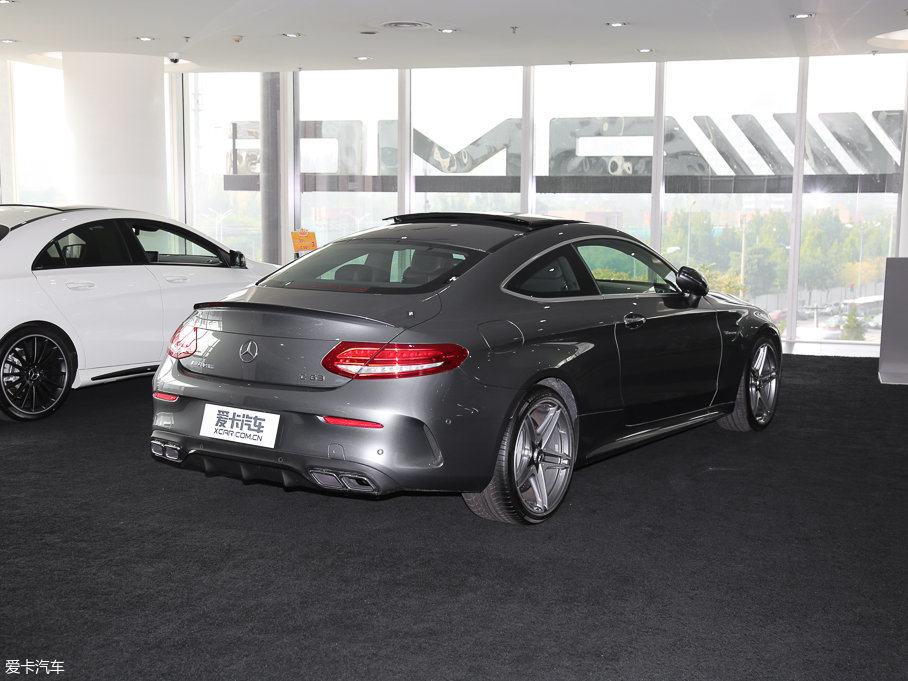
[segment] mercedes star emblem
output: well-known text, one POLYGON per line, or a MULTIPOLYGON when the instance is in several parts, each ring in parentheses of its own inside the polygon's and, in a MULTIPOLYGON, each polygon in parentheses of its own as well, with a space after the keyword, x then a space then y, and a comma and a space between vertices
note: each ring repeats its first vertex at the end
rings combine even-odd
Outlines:
POLYGON ((258 348, 257 343, 253 340, 248 340, 240 347, 239 354, 240 358, 244 363, 248 363, 254 360, 258 354, 258 348))

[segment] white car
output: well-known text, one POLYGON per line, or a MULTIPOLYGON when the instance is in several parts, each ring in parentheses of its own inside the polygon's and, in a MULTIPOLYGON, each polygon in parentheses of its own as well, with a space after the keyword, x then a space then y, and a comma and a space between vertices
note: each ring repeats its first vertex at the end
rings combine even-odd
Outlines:
POLYGON ((198 302, 217 300, 254 282, 277 268, 273 265, 245 260, 241 252, 233 251, 181 223, 145 213, 110 208, 0 205, 0 419, 31 420, 49 415, 60 406, 72 388, 154 372, 164 356, 171 335, 198 302))

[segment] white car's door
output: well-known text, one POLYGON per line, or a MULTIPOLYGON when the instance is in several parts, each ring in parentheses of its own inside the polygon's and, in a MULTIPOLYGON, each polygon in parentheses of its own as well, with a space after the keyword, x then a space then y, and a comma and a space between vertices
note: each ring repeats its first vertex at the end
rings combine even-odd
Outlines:
POLYGON ((84 224, 61 234, 51 242, 37 260, 33 273, 39 285, 70 324, 81 341, 82 353, 79 358, 80 369, 158 363, 161 358, 162 336, 162 302, 159 284, 143 265, 132 264, 120 226, 115 219, 84 224))
POLYGON ((147 269, 159 282, 163 303, 163 336, 166 342, 184 319, 191 313, 195 304, 199 302, 217 301, 232 292, 244 288, 257 278, 253 272, 243 268, 231 267, 216 245, 188 231, 165 223, 145 220, 131 220, 130 226, 149 259, 147 269))

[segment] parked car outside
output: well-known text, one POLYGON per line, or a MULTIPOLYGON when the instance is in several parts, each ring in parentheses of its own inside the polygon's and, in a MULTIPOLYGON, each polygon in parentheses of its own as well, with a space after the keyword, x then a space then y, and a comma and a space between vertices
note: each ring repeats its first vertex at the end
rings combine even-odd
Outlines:
POLYGON ((398 216, 388 225, 332 242, 220 302, 200 303, 174 334, 166 358, 153 380, 155 415, 150 449, 155 459, 186 468, 297 487, 313 487, 353 494, 382 495, 403 491, 460 492, 470 510, 487 519, 528 524, 543 522, 563 503, 575 468, 641 443, 712 420, 737 431, 763 430, 776 412, 781 364, 780 335, 766 312, 730 295, 709 293, 705 279, 689 267, 676 269, 642 242, 615 229, 560 218, 433 213, 398 216))
POLYGON ((184 224, 145 213, 110 208, 0 205, 0 298, 3 302, 0 317, 0 419, 33 420, 48 416, 61 406, 72 388, 154 372, 164 355, 173 330, 198 301, 218 299, 250 284, 277 268, 272 265, 251 261, 184 224))

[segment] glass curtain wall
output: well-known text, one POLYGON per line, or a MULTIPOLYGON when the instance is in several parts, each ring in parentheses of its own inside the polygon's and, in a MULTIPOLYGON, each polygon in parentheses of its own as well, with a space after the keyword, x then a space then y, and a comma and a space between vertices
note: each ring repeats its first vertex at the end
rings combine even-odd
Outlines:
POLYGON ((803 217, 800 246, 797 339, 809 341, 867 341, 879 344, 880 336, 885 259, 896 254, 901 154, 905 112, 906 61, 904 55, 862 55, 814 58, 810 60, 807 111, 807 139, 803 217))
POLYGON ((676 62, 665 65, 665 157, 662 250, 675 265, 691 265, 707 275, 712 290, 729 292, 766 308, 781 327, 786 324, 789 255, 791 226, 794 135, 799 63, 797 59, 764 59, 756 60, 676 62))
POLYGON ((64 103, 62 69, 14 61, 11 65, 13 139, 18 203, 64 204, 69 200, 70 154, 64 103))
POLYGON ((261 259, 262 249, 261 201, 259 178, 261 155, 259 140, 259 122, 261 115, 261 73, 201 73, 187 75, 186 107, 187 125, 185 138, 188 160, 187 222, 233 249, 239 250, 252 259, 261 259))
POLYGON ((654 110, 656 67, 651 63, 535 67, 534 118, 535 123, 534 162, 536 190, 536 212, 589 221, 618 228, 650 242, 654 110))
POLYGON ((492 68, 416 69, 411 73, 412 168, 415 179, 415 189, 411 204, 412 212, 439 211, 487 211, 518 212, 520 208, 520 186, 522 139, 522 103, 523 71, 521 67, 496 67, 492 68))
MULTIPOLYGON (((906 55, 811 58, 806 117, 802 215, 792 216, 800 59, 791 58, 667 63, 665 69, 661 249, 675 265, 690 264, 707 273, 713 289, 735 294, 767 308, 793 341, 879 340, 884 258, 897 252, 906 55), (790 266, 798 258, 798 306, 791 306, 790 266), (801 241, 791 243, 799 220, 801 241)), ((606 223, 651 241, 653 168, 657 67, 653 63, 534 67, 534 196, 528 197, 536 212, 606 223)), ((521 205, 523 69, 519 67, 412 70, 410 78, 413 192, 411 211, 518 211, 521 205)), ((300 77, 302 227, 315 231, 319 245, 396 213, 398 173, 397 115, 398 71, 301 72, 300 77)), ((203 74, 190 77, 190 139, 195 190, 209 197, 194 199, 196 222, 227 239, 231 209, 253 225, 258 218, 257 187, 258 74, 203 74), (214 168, 205 176, 200 158, 214 168)), ((239 242, 236 246, 254 254, 255 249, 239 242)))
POLYGON ((397 213, 397 70, 299 72, 301 204, 301 229, 316 233, 316 244, 321 245, 347 234, 380 224, 382 219, 397 213))

